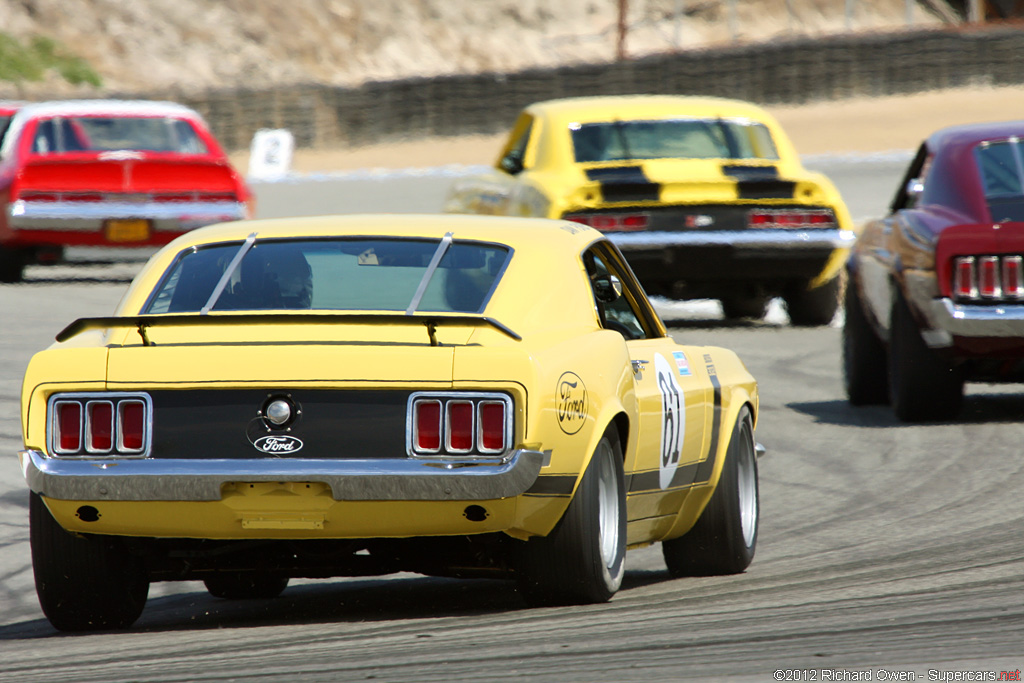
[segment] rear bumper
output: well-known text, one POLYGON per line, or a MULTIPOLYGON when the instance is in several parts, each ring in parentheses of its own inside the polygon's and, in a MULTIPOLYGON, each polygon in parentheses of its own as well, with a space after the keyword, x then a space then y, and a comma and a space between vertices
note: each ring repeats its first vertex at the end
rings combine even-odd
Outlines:
POLYGON ((804 250, 810 251, 849 248, 855 242, 856 236, 853 231, 836 229, 808 230, 749 229, 751 230, 646 232, 608 233, 608 237, 627 257, 630 252, 681 247, 726 246, 744 250, 775 251, 782 253, 804 250))
POLYGON ((21 468, 31 490, 45 496, 62 500, 105 501, 220 501, 224 484, 243 482, 321 482, 329 486, 334 500, 361 501, 408 500, 427 501, 490 500, 514 497, 526 491, 537 480, 545 455, 538 451, 518 450, 501 460, 476 460, 463 462, 411 459, 318 460, 296 459, 208 460, 51 458, 36 449, 18 452, 21 468))
POLYGON ((114 201, 92 202, 46 202, 17 200, 8 207, 8 226, 15 232, 28 231, 97 232, 102 230, 106 221, 139 219, 150 220, 154 232, 179 233, 214 223, 245 219, 247 212, 246 204, 239 202, 120 202, 114 201))
POLYGON ((931 322, 937 327, 954 336, 991 338, 1000 337, 1024 337, 1024 304, 994 305, 981 306, 958 304, 948 298, 932 299, 930 304, 931 322))

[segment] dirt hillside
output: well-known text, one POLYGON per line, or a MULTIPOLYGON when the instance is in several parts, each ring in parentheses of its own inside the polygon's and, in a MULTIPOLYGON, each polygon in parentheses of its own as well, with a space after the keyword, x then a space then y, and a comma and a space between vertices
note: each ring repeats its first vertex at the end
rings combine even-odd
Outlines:
MULTIPOLYGON (((22 41, 41 35, 88 61, 104 82, 102 88, 72 88, 53 75, 41 82, 16 85, 0 81, 0 97, 44 98, 117 94, 173 95, 213 88, 263 88, 283 83, 316 82, 350 85, 370 80, 487 71, 512 71, 530 67, 615 59, 618 33, 618 0, 215 0, 0 0, 0 32, 22 41)), ((635 56, 668 51, 847 31, 885 31, 939 24, 941 20, 919 3, 940 4, 945 0, 918 0, 909 17, 904 0, 755 0, 628 0, 626 54, 635 56)))

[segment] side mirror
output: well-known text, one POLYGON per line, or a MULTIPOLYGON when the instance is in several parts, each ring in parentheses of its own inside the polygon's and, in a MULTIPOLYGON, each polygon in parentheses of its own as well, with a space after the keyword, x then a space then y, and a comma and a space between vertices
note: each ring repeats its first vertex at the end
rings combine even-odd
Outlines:
POLYGON ((623 289, 622 284, 617 276, 609 274, 594 281, 594 288, 597 299, 602 303, 608 304, 613 302, 622 296, 623 289))
POLYGON ((499 165, 502 170, 512 175, 516 175, 523 170, 523 163, 522 152, 517 150, 512 150, 502 158, 499 165))

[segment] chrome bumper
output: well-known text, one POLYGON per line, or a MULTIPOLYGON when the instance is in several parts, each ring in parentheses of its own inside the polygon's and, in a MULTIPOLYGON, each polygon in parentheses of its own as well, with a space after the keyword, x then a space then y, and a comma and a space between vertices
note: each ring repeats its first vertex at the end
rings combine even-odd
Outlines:
POLYGON ((219 459, 120 459, 52 458, 37 450, 19 451, 21 468, 31 490, 45 496, 63 500, 104 501, 220 501, 223 484, 258 482, 322 482, 330 486, 334 500, 362 501, 376 500, 490 500, 517 496, 527 490, 536 480, 545 457, 544 453, 527 450, 513 451, 505 460, 455 462, 411 459, 389 460, 219 459))
POLYGON ((753 250, 774 249, 835 249, 852 247, 857 236, 852 230, 826 229, 818 230, 750 229, 749 230, 709 231, 694 230, 663 232, 645 232, 607 233, 608 239, 624 252, 675 247, 714 246, 731 246, 753 250))
POLYGON ((992 305, 984 306, 957 304, 948 298, 932 299, 930 305, 931 320, 939 328, 955 336, 972 337, 1024 337, 1024 304, 1012 305, 992 305))
POLYGON ((46 202, 17 200, 8 207, 9 226, 13 229, 33 230, 94 231, 102 228, 103 221, 113 219, 147 219, 153 222, 153 230, 187 230, 215 223, 244 219, 246 215, 246 206, 239 202, 123 202, 113 201, 91 202, 46 202))

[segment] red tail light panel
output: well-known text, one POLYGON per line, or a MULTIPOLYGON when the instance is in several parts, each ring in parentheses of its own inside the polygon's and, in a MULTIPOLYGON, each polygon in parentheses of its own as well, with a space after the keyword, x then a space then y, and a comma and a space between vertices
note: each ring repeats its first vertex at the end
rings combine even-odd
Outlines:
POLYGON ((152 439, 153 410, 151 398, 146 394, 119 392, 97 392, 93 393, 64 393, 51 396, 48 403, 47 443, 49 454, 59 457, 145 457, 149 455, 152 439))
POLYGON ((407 411, 407 454, 413 457, 503 457, 512 449, 513 435, 513 404, 509 395, 487 392, 416 392, 410 396, 407 411))

